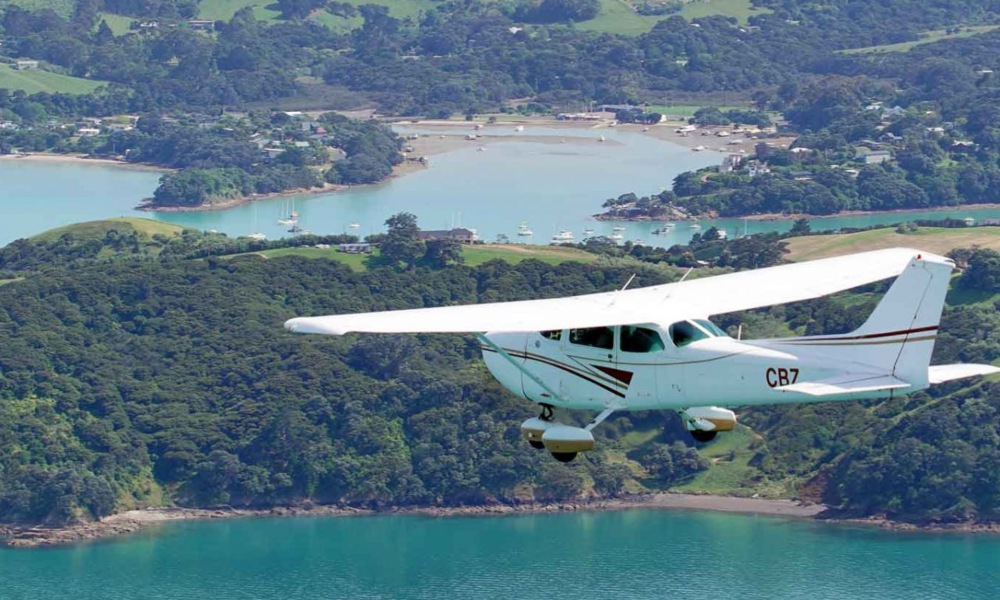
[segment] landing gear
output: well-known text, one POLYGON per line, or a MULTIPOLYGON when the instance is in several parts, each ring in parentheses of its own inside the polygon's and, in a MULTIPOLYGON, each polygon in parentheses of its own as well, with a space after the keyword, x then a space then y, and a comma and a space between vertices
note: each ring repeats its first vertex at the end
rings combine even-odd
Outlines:
POLYGON ((578 453, 576 452, 551 452, 552 456, 558 461, 564 463, 568 463, 574 460, 578 453))
POLYGON ((618 407, 610 407, 605 409, 584 428, 570 426, 556 422, 554 416, 553 406, 546 404, 542 404, 541 414, 537 417, 526 420, 521 426, 522 437, 535 449, 547 449, 557 461, 565 463, 573 461, 579 453, 593 450, 595 446, 595 441, 591 430, 602 422, 615 411, 618 407))
POLYGON ((717 431, 705 431, 696 429, 689 432, 696 442, 705 443, 710 442, 715 439, 718 433, 717 431))

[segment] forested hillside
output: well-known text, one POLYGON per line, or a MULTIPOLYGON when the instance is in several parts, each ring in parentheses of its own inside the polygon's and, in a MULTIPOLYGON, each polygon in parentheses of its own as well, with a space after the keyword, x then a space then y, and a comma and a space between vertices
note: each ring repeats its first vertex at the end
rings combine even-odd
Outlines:
MULTIPOLYGON (((373 336, 338 338, 294 336, 280 326, 290 316, 575 294, 618 287, 638 268, 570 263, 552 267, 531 259, 514 266, 495 260, 478 267, 411 268, 399 263, 356 274, 335 261, 245 256, 184 260, 175 252, 135 252, 126 235, 108 235, 81 246, 67 230, 57 239, 21 242, 3 251, 1 266, 25 277, 0 289, 0 520, 57 523, 100 516, 136 504, 263 506, 311 502, 370 507, 478 504, 557 500, 667 488, 736 459, 723 453, 710 468, 671 412, 620 415, 598 428, 598 451, 571 465, 559 464, 519 440, 518 424, 535 410, 499 387, 483 369, 476 340, 461 336, 373 336), (78 253, 73 260, 37 273, 38 257, 58 254, 60 246, 78 253), (79 247, 100 248, 89 256, 78 254, 79 247)), ((975 382, 969 387, 953 385, 888 403, 853 403, 759 409, 742 414, 752 429, 749 465, 731 492, 781 491, 839 504, 854 515, 879 514, 917 522, 996 518, 1000 491, 1000 388, 992 382, 975 382)), ((722 316, 718 323, 731 328, 747 322, 749 335, 764 336, 790 328, 809 333, 845 331, 856 325, 877 299, 869 293, 844 295, 752 315, 722 316)), ((994 306, 983 302, 948 309, 937 348, 937 362, 997 360, 1000 349, 994 306)), ((987 251, 960 254, 970 268, 956 286, 981 300, 996 290, 1000 256, 987 251)), ((638 285, 654 284, 679 273, 639 269, 638 285)))

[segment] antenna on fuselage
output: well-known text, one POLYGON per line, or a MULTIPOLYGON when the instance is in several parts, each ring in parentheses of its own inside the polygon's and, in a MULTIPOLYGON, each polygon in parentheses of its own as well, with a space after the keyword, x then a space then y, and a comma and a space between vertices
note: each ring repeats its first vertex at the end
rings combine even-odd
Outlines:
POLYGON ((742 333, 743 325, 741 322, 738 327, 737 335, 737 339, 739 342, 742 338, 742 333))

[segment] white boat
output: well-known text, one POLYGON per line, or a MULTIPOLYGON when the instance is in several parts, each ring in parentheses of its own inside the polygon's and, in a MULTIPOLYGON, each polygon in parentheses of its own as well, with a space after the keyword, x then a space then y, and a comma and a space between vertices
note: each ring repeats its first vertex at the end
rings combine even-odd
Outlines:
POLYGON ((523 125, 519 125, 515 127, 515 131, 517 132, 520 132, 524 131, 524 127, 523 125))
POLYGON ((521 223, 518 227, 517 235, 524 237, 533 236, 533 231, 529 227, 527 223, 521 223))
POLYGON ((609 236, 609 239, 617 241, 619 241, 623 240, 623 235, 620 233, 614 233, 609 236))
POLYGON ((703 151, 707 149, 704 145, 699 145, 692 148, 692 151, 698 152, 703 151))
POLYGON ((701 225, 698 223, 691 223, 690 225, 690 229, 695 230, 699 230, 701 229, 701 225))
POLYGON ((266 234, 257 232, 258 233, 252 233, 247 235, 248 238, 254 241, 261 241, 266 240, 266 234))
POLYGON ((591 228, 585 228, 583 231, 583 235, 586 236, 591 236, 594 234, 594 230, 591 228))
POLYGON ((597 141, 602 142, 606 141, 606 139, 604 135, 600 135, 597 141))
POLYGON ((298 222, 299 213, 294 209, 294 202, 289 205, 290 207, 290 211, 287 217, 278 218, 277 223, 281 225, 296 225, 298 222))
POLYGON ((719 228, 720 229, 717 229, 719 239, 727 239, 728 237, 728 232, 724 229, 719 228))
POLYGON ((618 232, 625 231, 627 227, 619 225, 617 225, 612 228, 612 231, 618 232))
POLYGON ((574 240, 574 234, 569 230, 564 229, 555 234, 552 238, 551 243, 555 244, 568 243, 572 243, 574 240))
POLYGON ((632 241, 632 244, 638 246, 645 246, 646 244, 645 240, 640 238, 632 241))
POLYGON ((352 229, 359 229, 360 227, 359 223, 353 222, 349 224, 349 228, 352 229))

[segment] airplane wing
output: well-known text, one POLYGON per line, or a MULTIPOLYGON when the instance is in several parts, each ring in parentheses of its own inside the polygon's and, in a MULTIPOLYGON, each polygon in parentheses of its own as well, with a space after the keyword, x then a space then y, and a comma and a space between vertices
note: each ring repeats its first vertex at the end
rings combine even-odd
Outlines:
POLYGON ((561 298, 338 315, 292 318, 284 326, 293 332, 341 335, 351 332, 384 333, 437 333, 535 331, 659 322, 708 316, 815 298, 899 275, 912 258, 924 253, 917 250, 896 248, 739 272, 642 288, 561 298))

